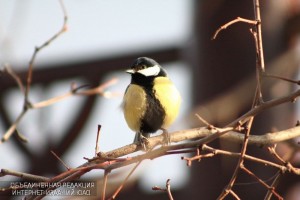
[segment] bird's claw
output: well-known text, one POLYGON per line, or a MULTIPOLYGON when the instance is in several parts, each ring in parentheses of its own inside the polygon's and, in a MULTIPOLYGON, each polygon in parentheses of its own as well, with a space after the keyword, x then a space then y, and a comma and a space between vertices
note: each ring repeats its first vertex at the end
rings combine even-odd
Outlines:
POLYGON ((163 146, 169 146, 171 144, 171 140, 170 135, 166 129, 162 128, 160 129, 164 132, 162 133, 164 137, 163 144, 163 146))

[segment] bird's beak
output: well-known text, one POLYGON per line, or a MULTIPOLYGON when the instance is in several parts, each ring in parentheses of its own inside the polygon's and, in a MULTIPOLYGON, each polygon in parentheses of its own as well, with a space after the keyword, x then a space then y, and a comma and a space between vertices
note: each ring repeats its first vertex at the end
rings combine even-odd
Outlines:
POLYGON ((126 73, 133 74, 136 72, 132 69, 128 69, 127 71, 126 69, 126 73))

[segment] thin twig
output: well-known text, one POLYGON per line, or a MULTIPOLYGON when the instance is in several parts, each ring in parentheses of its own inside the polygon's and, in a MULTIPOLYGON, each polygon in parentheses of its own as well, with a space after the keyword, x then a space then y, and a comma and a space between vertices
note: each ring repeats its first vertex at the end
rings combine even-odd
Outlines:
MULTIPOLYGON (((202 145, 202 150, 212 152, 209 154, 205 154, 210 156, 206 156, 198 155, 190 158, 184 157, 181 158, 189 162, 197 160, 199 160, 199 158, 204 158, 204 157, 208 158, 216 155, 223 155, 233 157, 241 157, 241 153, 236 152, 232 152, 219 149, 216 149, 206 145, 202 145)), ((270 166, 276 168, 281 171, 284 172, 284 171, 288 171, 288 167, 269 161, 252 156, 245 154, 244 157, 246 159, 254 162, 259 163, 265 166, 270 166)), ((298 174, 300 174, 300 171, 298 171, 298 174)))
POLYGON ((25 90, 24 101, 24 106, 28 106, 27 105, 29 102, 28 97, 29 99, 29 93, 32 80, 33 72, 33 68, 36 57, 39 52, 44 48, 49 45, 55 40, 62 34, 67 31, 67 26, 68 16, 64 5, 63 0, 60 0, 60 5, 63 12, 64 18, 62 28, 55 34, 41 45, 36 47, 35 48, 34 52, 30 60, 29 65, 27 79, 25 90))
POLYGON ((191 166, 192 162, 193 161, 198 160, 196 161, 201 161, 202 158, 210 158, 215 156, 217 154, 214 152, 210 153, 197 155, 193 157, 189 158, 190 157, 181 157, 182 160, 186 160, 187 162, 187 166, 191 166))
POLYGON ((208 127, 212 125, 209 123, 198 114, 196 112, 195 116, 203 123, 207 126, 208 126, 208 127))
POLYGON ((230 26, 236 23, 241 22, 247 23, 252 25, 256 25, 257 23, 257 21, 247 19, 239 17, 237 17, 237 18, 223 25, 218 29, 217 30, 214 34, 212 38, 212 40, 216 39, 218 35, 221 31, 226 29, 230 26))
POLYGON ((96 143, 95 150, 95 157, 96 157, 99 151, 99 143, 100 135, 101 125, 98 124, 97 133, 96 143))
POLYGON ((166 183, 166 188, 168 195, 169 199, 172 200, 173 200, 173 197, 171 192, 170 179, 168 179, 166 183))
MULTIPOLYGON (((236 180, 241 167, 242 166, 244 165, 244 160, 246 153, 246 151, 249 140, 250 133, 252 126, 254 118, 254 116, 250 118, 246 125, 246 132, 244 136, 244 139, 240 155, 238 162, 234 171, 232 177, 229 182, 227 186, 225 187, 223 191, 220 195, 218 199, 223 199, 227 196, 229 192, 233 192, 232 188, 236 180)), ((252 109, 256 107, 260 102, 259 100, 260 98, 260 93, 259 86, 257 86, 257 87, 253 101, 252 105, 252 109)))
POLYGON ((65 99, 73 95, 73 93, 72 92, 68 92, 62 95, 58 96, 57 96, 47 100, 32 104, 32 109, 37 109, 49 106, 65 99))
POLYGON ((282 76, 267 74, 268 73, 264 73, 263 76, 265 77, 278 79, 292 83, 294 83, 298 85, 300 85, 300 81, 299 80, 295 80, 288 78, 282 77, 282 76))
POLYGON ((238 162, 231 178, 228 184, 224 189, 223 191, 218 198, 218 199, 223 200, 230 192, 234 192, 232 190, 232 188, 237 178, 239 171, 241 167, 242 165, 243 167, 244 160, 246 153, 247 146, 248 144, 251 127, 252 127, 253 117, 248 121, 247 126, 248 126, 247 130, 245 134, 242 148, 238 162))
POLYGON ((278 105, 280 105, 287 102, 294 102, 297 97, 300 96, 300 90, 298 90, 290 94, 280 98, 273 99, 269 101, 261 103, 260 105, 252 109, 251 110, 240 117, 227 125, 228 126, 233 126, 237 124, 244 124, 250 117, 255 116, 263 110, 266 110, 272 107, 274 107, 278 105))
POLYGON ((58 156, 55 152, 51 150, 50 152, 55 156, 53 157, 56 157, 64 166, 67 170, 70 170, 71 168, 58 156))
POLYGON ((241 166, 241 169, 245 171, 246 173, 250 175, 254 178, 262 185, 265 187, 274 195, 280 200, 283 200, 283 197, 282 197, 277 193, 273 187, 271 187, 268 185, 263 181, 259 178, 252 172, 244 166, 241 166))
POLYGON ((103 91, 108 87, 111 86, 117 83, 118 79, 117 78, 113 78, 109 80, 94 88, 87 90, 81 91, 77 91, 73 94, 85 96, 94 95, 98 94, 109 98, 109 97, 119 95, 117 94, 111 93, 107 94, 103 91))
POLYGON ((268 147, 268 149, 271 155, 272 155, 279 161, 283 164, 286 165, 287 163, 287 161, 286 161, 277 154, 276 149, 275 149, 277 145, 275 144, 273 145, 268 147))
POLYGON ((15 131, 17 127, 17 126, 25 114, 26 112, 26 110, 23 110, 19 115, 15 121, 6 132, 2 137, 0 143, 0 144, 6 142, 12 135, 15 131))
POLYGON ((111 86, 117 82, 117 78, 113 78, 105 82, 94 88, 88 89, 89 90, 79 91, 79 88, 83 87, 81 86, 80 86, 76 88, 72 88, 72 90, 64 94, 48 99, 47 100, 32 104, 32 109, 36 109, 46 107, 54 104, 72 96, 81 96, 100 95, 107 97, 115 96, 118 95, 114 93, 110 93, 110 96, 107 95, 104 90, 108 87, 111 86))
POLYGON ((126 177, 114 193, 110 199, 115 199, 116 197, 122 189, 129 178, 132 174, 137 168, 141 163, 143 160, 140 160, 134 167, 126 177))
POLYGON ((262 29, 261 20, 262 22, 260 11, 260 5, 259 0, 253 0, 254 10, 255 17, 256 21, 257 36, 258 49, 259 57, 258 55, 259 61, 259 73, 262 74, 265 72, 264 54, 262 40, 262 29))
MULTIPOLYGON (((279 182, 279 181, 283 174, 281 171, 278 171, 276 174, 276 176, 270 187, 272 188, 276 188, 279 182)), ((264 199, 265 200, 271 200, 273 194, 271 190, 268 190, 268 191, 264 199)))
POLYGON ((255 42, 257 43, 256 48, 257 53, 256 60, 256 69, 257 85, 258 89, 259 101, 261 103, 263 102, 262 89, 262 80, 263 76, 262 76, 265 72, 264 54, 262 40, 262 35, 261 20, 260 7, 259 0, 253 0, 255 18, 257 22, 256 27, 256 33, 257 33, 255 38, 256 40, 255 42))
POLYGON ((166 184, 166 188, 161 188, 157 186, 152 187, 152 190, 157 191, 163 191, 168 193, 168 196, 170 200, 173 200, 173 197, 171 192, 170 179, 167 179, 166 184))
POLYGON ((102 193, 102 198, 100 199, 105 200, 106 192, 107 183, 108 177, 109 172, 106 170, 104 172, 103 184, 102 193))
POLYGON ((16 82, 20 90, 24 95, 25 93, 25 91, 24 86, 21 79, 13 70, 10 65, 6 64, 5 63, 4 69, 16 82))
POLYGON ((236 200, 240 200, 239 196, 232 190, 229 191, 229 192, 236 200))
POLYGON ((23 179, 31 181, 44 182, 48 181, 51 179, 49 178, 37 175, 30 174, 22 172, 19 172, 7 169, 1 169, 0 173, 0 177, 4 176, 9 175, 22 178, 23 179))
POLYGON ((22 142, 27 143, 28 141, 28 140, 16 127, 15 132, 15 136, 18 137, 16 138, 22 142))

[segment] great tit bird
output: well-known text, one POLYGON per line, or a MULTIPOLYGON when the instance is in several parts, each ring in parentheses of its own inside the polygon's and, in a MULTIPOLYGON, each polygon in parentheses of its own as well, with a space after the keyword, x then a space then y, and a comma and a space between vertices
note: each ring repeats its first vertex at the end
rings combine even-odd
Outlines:
POLYGON ((124 95, 122 105, 125 119, 130 129, 136 132, 134 143, 142 143, 144 138, 150 137, 150 134, 155 132, 160 129, 163 130, 166 135, 168 144, 169 142, 169 138, 166 130, 174 121, 178 115, 181 102, 181 98, 178 91, 167 75, 167 72, 153 59, 145 57, 141 57, 136 59, 129 70, 125 71, 131 75, 131 82, 128 86, 124 95))

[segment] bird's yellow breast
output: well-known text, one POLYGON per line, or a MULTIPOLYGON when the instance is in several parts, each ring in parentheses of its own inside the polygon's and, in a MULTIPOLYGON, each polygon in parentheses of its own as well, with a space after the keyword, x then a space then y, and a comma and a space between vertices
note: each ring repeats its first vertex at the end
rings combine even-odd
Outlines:
MULTIPOLYGON (((147 116, 146 114, 149 110, 150 106, 147 105, 148 102, 147 98, 151 98, 146 93, 145 89, 141 86, 134 84, 130 84, 127 89, 123 99, 123 104, 124 116, 129 128, 136 132, 140 132, 141 124, 143 118, 147 116)), ((162 117, 163 121, 160 128, 168 128, 174 121, 178 115, 181 102, 181 98, 178 91, 170 80, 166 77, 155 77, 153 87, 151 92, 153 92, 155 97, 161 105, 164 111, 165 116, 162 117)), ((158 119, 162 116, 158 116, 154 119, 158 119)), ((151 120, 149 123, 151 124, 151 120)))
POLYGON ((154 84, 153 88, 155 92, 155 96, 160 102, 165 111, 166 115, 164 121, 162 125, 162 128, 167 128, 173 123, 177 116, 178 115, 181 102, 181 98, 179 93, 178 91, 171 81, 166 77, 158 77, 154 79, 154 84))
POLYGON ((138 132, 140 128, 140 121, 142 117, 143 117, 146 110, 146 94, 143 88, 140 86, 134 84, 130 84, 127 89, 123 99, 123 104, 124 116, 127 123, 130 129, 134 131, 138 132))

